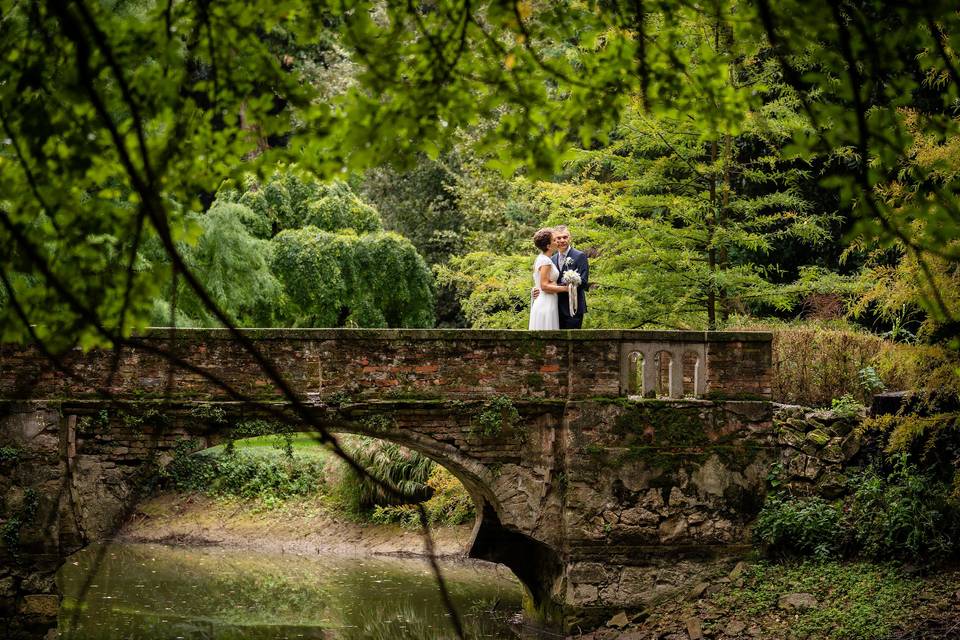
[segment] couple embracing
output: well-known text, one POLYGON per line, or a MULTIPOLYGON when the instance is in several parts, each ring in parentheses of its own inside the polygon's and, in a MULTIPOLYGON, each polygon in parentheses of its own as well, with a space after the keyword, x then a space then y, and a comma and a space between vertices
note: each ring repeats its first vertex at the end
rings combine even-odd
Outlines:
POLYGON ((571 247, 571 239, 569 231, 565 224, 557 227, 540 229, 534 236, 534 244, 540 252, 534 263, 533 274, 534 285, 529 325, 529 330, 570 329, 581 328, 586 307, 585 292, 588 286, 589 266, 586 254, 571 247))

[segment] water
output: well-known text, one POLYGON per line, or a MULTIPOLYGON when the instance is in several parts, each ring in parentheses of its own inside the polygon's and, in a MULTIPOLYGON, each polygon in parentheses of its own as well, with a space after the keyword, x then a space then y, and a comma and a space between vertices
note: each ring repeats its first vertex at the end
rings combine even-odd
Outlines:
MULTIPOLYGON (((64 597, 58 625, 65 638, 80 640, 309 639, 435 639, 455 637, 431 570, 425 560, 369 557, 267 555, 248 551, 138 544, 92 545, 70 558, 57 576, 64 597), (77 600, 86 580, 90 583, 83 602, 77 600)), ((521 586, 507 569, 458 563, 442 563, 442 571, 470 638, 514 638, 503 618, 521 607, 521 586)))

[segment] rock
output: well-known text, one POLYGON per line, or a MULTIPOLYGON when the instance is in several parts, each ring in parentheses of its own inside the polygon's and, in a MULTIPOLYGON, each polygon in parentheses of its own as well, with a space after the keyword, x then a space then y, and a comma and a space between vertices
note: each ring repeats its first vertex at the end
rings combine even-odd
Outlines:
POLYGON ((606 566, 604 564, 595 562, 581 562, 575 564, 571 567, 569 575, 571 580, 580 583, 598 583, 606 581, 608 579, 606 566))
POLYGON ((39 616, 50 618, 56 618, 60 604, 60 600, 57 595, 49 594, 36 594, 24 596, 20 609, 23 614, 39 616))
POLYGON ((743 574, 747 566, 745 562, 739 561, 734 567, 728 576, 731 581, 740 578, 743 574))
POLYGON ((621 628, 625 627, 629 623, 629 619, 624 611, 621 611, 615 615, 607 621, 606 626, 610 627, 621 628))
POLYGON ((733 473, 725 467, 718 456, 714 453, 693 475, 692 480, 700 492, 702 497, 706 494, 720 497, 724 496, 726 491, 733 481, 733 473))
POLYGON ((796 477, 800 477, 804 476, 804 472, 808 459, 808 455, 800 454, 790 460, 787 466, 787 470, 790 475, 796 477))
POLYGON ((14 597, 16 594, 14 580, 13 576, 9 576, 0 580, 0 597, 14 597))
POLYGON ((659 534, 661 542, 668 543, 682 538, 686 536, 688 529, 688 525, 685 517, 681 515, 670 517, 659 525, 659 534))
POLYGON ((823 468, 822 463, 814 457, 809 457, 806 465, 804 469, 803 477, 811 481, 816 480, 823 468))
POLYGON ((787 420, 787 424, 792 428, 799 432, 804 433, 810 428, 808 424, 802 419, 798 418, 791 418, 787 420))
POLYGON ((723 633, 726 635, 731 636, 737 636, 743 633, 746 629, 746 624, 737 620, 733 620, 725 626, 723 633))
POLYGON ((840 437, 844 436, 851 432, 856 425, 856 421, 849 419, 840 419, 833 423, 827 430, 834 435, 840 437))
POLYGON ((828 444, 823 449, 820 454, 820 458, 826 462, 835 463, 839 463, 843 461, 844 457, 843 451, 841 445, 842 442, 840 438, 832 438, 828 444))
POLYGON ((844 460, 849 460, 859 452, 861 445, 861 440, 859 436, 856 432, 851 432, 843 439, 840 446, 843 454, 844 460))
POLYGON ((790 612, 815 608, 819 605, 813 594, 805 593, 790 593, 780 597, 778 601, 778 607, 783 610, 790 612))
POLYGON ((697 582, 691 590, 689 594, 689 598, 693 600, 699 599, 704 593, 710 585, 708 582, 697 582))
POLYGON ((804 437, 804 433, 793 429, 788 426, 783 426, 777 430, 777 440, 779 444, 797 448, 802 444, 804 437))
POLYGON ((847 476, 830 470, 823 475, 817 485, 817 492, 827 499, 834 499, 839 497, 845 493, 847 488, 847 476))
POLYGON ((805 440, 814 444, 818 447, 823 447, 830 441, 830 437, 824 430, 818 429, 806 433, 805 440))
POLYGON ((777 419, 783 420, 791 418, 802 418, 805 412, 805 408, 799 405, 782 405, 774 404, 777 419))
POLYGON ((622 512, 620 518, 620 523, 627 526, 657 525, 661 519, 659 515, 642 507, 635 507, 622 512))
POLYGON ((703 640, 703 635, 702 626, 700 620, 694 617, 691 617, 686 620, 687 633, 690 640, 703 640))
POLYGON ((816 422, 822 425, 831 425, 840 418, 831 410, 825 409, 823 410, 812 411, 804 414, 804 420, 808 422, 816 422))
POLYGON ((761 628, 757 625, 749 627, 746 633, 752 637, 760 637, 763 633, 761 628))
POLYGON ((593 584, 578 584, 573 587, 572 599, 575 604, 582 605, 592 603, 597 601, 599 597, 599 590, 597 586, 593 584))

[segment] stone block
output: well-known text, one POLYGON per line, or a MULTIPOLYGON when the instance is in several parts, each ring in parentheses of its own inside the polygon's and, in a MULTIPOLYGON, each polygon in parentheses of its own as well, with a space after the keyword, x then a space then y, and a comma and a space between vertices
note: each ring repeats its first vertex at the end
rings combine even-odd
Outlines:
POLYGON ((627 526, 643 526, 656 525, 660 522, 661 516, 642 507, 635 507, 621 512, 620 523, 627 526))
POLYGON ((840 445, 844 460, 849 460, 855 456, 860 450, 862 444, 860 436, 856 432, 852 432, 843 438, 840 445))
POLYGON ((580 583, 572 585, 572 592, 570 596, 573 605, 588 605, 596 603, 599 599, 599 589, 597 585, 591 584, 580 583))
POLYGON ((51 594, 36 594, 24 596, 19 610, 25 615, 32 616, 38 616, 48 618, 56 618, 59 610, 60 600, 59 596, 51 594))
POLYGON ((801 432, 784 425, 777 430, 777 444, 798 448, 801 446, 804 440, 804 434, 801 432))
POLYGON ((609 578, 607 565, 597 562, 580 562, 573 565, 569 571, 568 578, 573 582, 596 583, 606 582, 609 578))
POLYGON ((818 447, 823 447, 830 441, 830 437, 823 429, 814 429, 806 434, 805 439, 807 442, 811 442, 818 447))
POLYGON ((686 537, 688 533, 688 523, 686 517, 682 515, 675 515, 662 522, 659 527, 659 535, 661 543, 673 543, 686 537))

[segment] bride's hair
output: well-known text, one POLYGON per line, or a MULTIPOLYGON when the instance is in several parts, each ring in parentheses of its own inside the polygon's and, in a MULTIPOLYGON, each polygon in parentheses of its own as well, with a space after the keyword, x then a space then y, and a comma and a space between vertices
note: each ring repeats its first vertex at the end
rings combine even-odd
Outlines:
POLYGON ((545 251, 550 245, 553 232, 553 228, 542 228, 535 233, 533 237, 533 241, 536 247, 541 251, 545 251))

